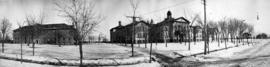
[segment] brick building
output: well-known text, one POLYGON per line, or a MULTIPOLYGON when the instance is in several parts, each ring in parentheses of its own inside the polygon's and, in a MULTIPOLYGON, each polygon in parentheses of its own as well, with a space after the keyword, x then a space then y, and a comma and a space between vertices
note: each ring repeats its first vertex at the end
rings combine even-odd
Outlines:
POLYGON ((74 42, 75 42, 73 37, 75 33, 75 29, 70 25, 62 24, 35 24, 37 25, 24 26, 17 29, 13 30, 13 38, 15 43, 29 43, 33 42, 41 44, 64 44, 62 45, 69 44, 74 44, 74 42))
POLYGON ((191 23, 188 20, 183 17, 175 18, 172 17, 172 14, 169 10, 167 13, 167 17, 162 21, 154 25, 153 25, 151 29, 155 31, 151 32, 151 33, 155 33, 153 35, 153 40, 156 41, 160 42, 164 42, 165 40, 169 42, 175 42, 180 40, 184 40, 182 39, 187 38, 189 23, 191 23))
POLYGON ((150 23, 149 22, 141 21, 136 21, 130 24, 126 25, 125 26, 121 25, 121 21, 119 21, 119 25, 118 26, 111 29, 110 32, 111 37, 109 38, 111 38, 111 42, 124 43, 124 42, 131 43, 132 41, 132 38, 134 38, 133 40, 136 40, 133 42, 137 43, 140 43, 147 42, 149 37, 148 34, 149 33, 148 30, 150 29, 150 25, 149 27, 150 23), (132 37, 133 33, 136 36, 132 37), (134 30, 136 31, 133 31, 134 30))
POLYGON ((150 22, 138 21, 134 23, 129 24, 125 26, 122 26, 120 21, 118 26, 113 28, 110 30, 111 38, 111 42, 123 43, 124 42, 131 42, 131 39, 133 30, 132 26, 135 25, 135 37, 136 43, 145 42, 150 42, 148 41, 157 42, 163 42, 165 41, 170 42, 187 41, 188 37, 189 38, 193 41, 197 40, 198 38, 199 40, 202 38, 201 33, 201 29, 203 29, 199 26, 191 26, 189 21, 183 17, 174 18, 173 19, 172 14, 169 10, 167 13, 167 17, 162 21, 158 23, 155 24, 154 25, 152 19, 150 22))

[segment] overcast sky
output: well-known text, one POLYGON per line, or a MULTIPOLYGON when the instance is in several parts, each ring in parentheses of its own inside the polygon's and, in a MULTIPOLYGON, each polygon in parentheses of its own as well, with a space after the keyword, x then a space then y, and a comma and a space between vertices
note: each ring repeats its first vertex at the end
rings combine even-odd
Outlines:
MULTIPOLYGON (((232 18, 237 18, 242 19, 247 21, 245 22, 252 24, 255 28, 255 32, 260 32, 258 33, 264 32, 270 34, 270 7, 270 0, 207 0, 207 16, 208 20, 216 21, 221 19, 225 17, 232 18), (257 14, 259 15, 259 21, 256 20, 257 14)), ((56 23, 67 23, 66 20, 59 16, 59 12, 57 12, 54 3, 53 5, 54 0, 0 0, 0 18, 7 17, 13 24, 12 30, 18 28, 17 22, 23 22, 25 15, 37 15, 41 13, 39 12, 44 12, 46 16, 45 21, 47 24, 56 23)), ((139 7, 138 6, 137 16, 139 16, 146 20, 153 19, 155 23, 162 21, 166 17, 166 13, 169 9, 172 13, 173 17, 190 16, 197 14, 201 14, 203 17, 203 6, 201 0, 140 0, 139 7)), ((99 31, 96 34, 102 33, 109 38, 109 29, 118 25, 118 21, 122 21, 122 24, 125 25, 131 23, 131 19, 125 17, 132 15, 132 11, 129 0, 93 0, 96 4, 95 10, 107 18, 95 29, 99 31)))

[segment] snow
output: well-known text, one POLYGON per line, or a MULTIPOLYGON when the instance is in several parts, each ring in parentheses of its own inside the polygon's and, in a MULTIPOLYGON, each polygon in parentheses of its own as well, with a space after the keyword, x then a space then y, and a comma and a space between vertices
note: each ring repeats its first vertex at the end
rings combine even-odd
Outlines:
MULTIPOLYGON (((87 44, 83 45, 84 59, 94 59, 111 58, 129 58, 131 55, 131 49, 129 48, 124 47, 116 45, 104 43, 97 43, 95 44, 87 44)), ((60 59, 71 59, 69 60, 75 59, 79 59, 79 51, 78 46, 71 45, 61 46, 63 47, 58 47, 58 45, 39 44, 38 44, 36 45, 35 46, 35 56, 48 57, 50 57, 60 59)), ((20 44, 5 44, 5 53, 9 54, 13 54, 20 55, 20 44)), ((32 47, 28 46, 25 44, 23 44, 23 56, 32 56, 32 47)), ((135 55, 142 56, 144 55, 137 53, 139 52, 135 52, 135 55)))
MULTIPOLYGON (((27 62, 39 63, 44 64, 63 65, 67 65, 72 66, 81 64, 80 63, 79 58, 79 54, 78 47, 73 45, 68 45, 60 47, 57 46, 59 45, 39 45, 41 44, 36 45, 35 52, 35 56, 32 56, 32 48, 25 45, 27 44, 24 44, 23 47, 23 57, 21 60, 20 54, 20 44, 5 44, 5 53, 1 53, 0 56, 0 58, 2 58, 14 60, 20 60, 27 62)), ((140 54, 140 52, 135 52, 135 56, 137 57, 130 57, 131 55, 131 49, 129 48, 124 47, 116 45, 109 44, 103 43, 98 43, 94 44, 87 44, 83 45, 84 56, 83 63, 85 65, 106 65, 104 66, 111 65, 125 65, 132 64, 145 63, 149 62, 149 57, 144 54, 140 54)))
MULTIPOLYGON (((57 65, 57 66, 56 65, 52 65, 40 64, 32 63, 24 62, 20 63, 22 62, 12 60, 0 59, 0 67, 77 67, 78 66, 61 66, 57 65)), ((161 65, 157 62, 154 62, 150 63, 142 63, 130 65, 126 65, 116 66, 105 66, 108 67, 161 67, 161 65)))
MULTIPOLYGON (((201 53, 204 52, 204 42, 202 41, 198 41, 200 42, 192 42, 190 43, 190 47, 191 47, 189 51, 188 49, 189 43, 167 43, 167 48, 165 43, 153 43, 152 46, 153 48, 152 49, 159 53, 161 53, 165 55, 167 55, 174 58, 176 57, 183 56, 189 56, 195 54, 201 53), (176 56, 177 55, 179 56, 176 56)), ((210 49, 209 47, 210 51, 220 49, 226 48, 225 47, 225 42, 221 43, 220 44, 218 47, 218 42, 214 41, 209 43, 210 47, 210 49)), ((145 45, 146 44, 135 44, 135 47, 141 48, 145 48, 145 45)), ((226 42, 228 48, 229 47, 233 47, 237 45, 230 42, 228 42, 227 44, 226 42)), ((148 42, 146 45, 147 45, 147 49, 149 50, 150 45, 148 42)), ((130 44, 127 45, 130 46, 130 44)))
POLYGON ((0 67, 69 67, 67 66, 61 66, 49 65, 39 64, 33 63, 21 62, 12 60, 0 59, 0 67))
MULTIPOLYGON (((260 47, 268 41, 266 40, 257 40, 254 42, 259 42, 254 44, 257 44, 255 45, 239 45, 238 47, 230 48, 228 49, 215 52, 211 52, 210 54, 204 55, 200 55, 195 57, 196 60, 199 61, 214 61, 229 60, 238 59, 249 58, 253 56, 257 56, 256 53, 252 52, 258 49, 259 49, 262 49, 258 47, 260 47), (257 49, 253 49, 256 48, 257 48, 257 49)), ((266 51, 262 51, 259 53, 261 53, 260 55, 267 53, 266 51)))
MULTIPOLYGON (((153 48, 154 52, 156 52, 172 58, 182 57, 183 56, 187 56, 184 58, 182 58, 182 60, 189 61, 195 61, 204 62, 224 60, 231 59, 237 59, 245 57, 254 57, 264 55, 266 51, 267 52, 270 47, 264 47, 265 45, 264 44, 269 42, 266 40, 256 40, 256 45, 239 45, 237 48, 235 43, 227 42, 227 45, 228 49, 222 50, 218 50, 220 49, 224 49, 225 47, 225 43, 220 43, 220 46, 218 46, 218 42, 214 41, 209 43, 210 47, 210 51, 217 50, 219 51, 212 52, 209 54, 205 55, 201 54, 202 55, 190 56, 192 55, 205 52, 204 51, 204 42, 200 41, 195 43, 196 42, 190 42, 191 50, 188 50, 188 47, 189 43, 167 43, 167 48, 165 43, 153 43, 153 48), (264 50, 260 50, 261 48, 266 49, 264 50), (258 52, 259 50, 262 51, 263 52, 258 52)), ((145 63, 149 62, 149 58, 148 51, 144 52, 140 49, 144 49, 149 51, 150 44, 148 42, 146 45, 147 48, 145 48, 145 44, 135 44, 135 57, 131 57, 130 58, 131 54, 130 44, 126 44, 129 46, 124 46, 124 44, 119 44, 101 43, 98 43, 94 44, 87 44, 83 45, 84 57, 83 64, 86 65, 105 65, 103 66, 112 65, 116 66, 121 65, 126 65, 128 66, 132 64, 140 64, 145 63)), ((78 46, 68 45, 60 47, 57 46, 59 45, 39 45, 41 44, 36 45, 35 54, 35 56, 32 56, 32 48, 28 47, 25 43, 23 46, 23 60, 26 61, 38 63, 52 64, 57 65, 68 65, 70 66, 79 65, 79 55, 78 46)), ((20 44, 6 44, 5 47, 5 53, 1 53, 0 56, 2 58, 6 58, 10 59, 19 60, 20 58, 20 44)), ((246 64, 241 64, 244 65, 246 64)))
MULTIPOLYGON (((188 49, 189 43, 167 43, 167 48, 165 43, 153 43, 152 46, 153 47, 152 49, 156 52, 172 58, 182 57, 184 56, 186 57, 182 59, 188 61, 213 61, 222 60, 230 58, 237 56, 236 54, 242 51, 244 51, 248 49, 252 49, 252 48, 257 45, 248 44, 245 42, 237 43, 233 43, 229 40, 226 44, 227 45, 227 49, 225 49, 225 42, 220 42, 220 46, 219 44, 218 46, 219 42, 215 41, 210 41, 209 44, 210 47, 209 50, 214 52, 210 52, 210 54, 204 55, 203 56, 204 48, 204 43, 203 41, 195 42, 191 42, 190 45, 191 49, 189 51, 188 49), (195 54, 200 54, 198 55, 193 55, 195 54)), ((137 48, 137 50, 141 50, 142 49, 140 48, 145 48, 145 44, 143 43, 141 44, 137 44, 133 45, 137 48), (138 49, 139 47, 140 49, 138 49)), ((261 42, 265 40, 256 39, 253 43, 258 44, 263 43, 261 42)), ((147 42, 146 46, 149 51, 150 44, 148 43, 147 42)), ((128 47, 132 45, 128 44, 127 43, 128 47)), ((122 44, 120 45, 125 45, 123 44, 122 44)), ((267 51, 266 49, 265 51, 267 51)))

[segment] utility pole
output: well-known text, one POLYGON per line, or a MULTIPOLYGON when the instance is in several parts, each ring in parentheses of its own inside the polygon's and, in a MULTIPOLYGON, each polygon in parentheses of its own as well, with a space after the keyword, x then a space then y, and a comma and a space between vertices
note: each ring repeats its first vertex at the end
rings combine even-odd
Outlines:
POLYGON ((134 50, 135 36, 135 26, 136 18, 140 18, 141 17, 136 17, 135 15, 135 11, 133 16, 127 16, 127 18, 132 18, 132 33, 131 42, 132 52, 132 56, 134 56, 134 50))

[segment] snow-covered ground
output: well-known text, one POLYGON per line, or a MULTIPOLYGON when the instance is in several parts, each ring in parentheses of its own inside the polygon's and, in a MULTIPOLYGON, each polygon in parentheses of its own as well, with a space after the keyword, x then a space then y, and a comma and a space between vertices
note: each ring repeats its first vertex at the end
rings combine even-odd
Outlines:
MULTIPOLYGON (((33 63, 23 62, 21 63, 20 61, 8 60, 4 59, 0 59, 0 67, 79 67, 77 66, 64 66, 54 65, 40 64, 33 63)), ((150 63, 141 63, 132 65, 128 65, 114 66, 103 66, 106 67, 161 67, 159 63, 157 62, 154 62, 150 63)))
MULTIPOLYGON (((152 45, 152 49, 157 52, 173 58, 175 58, 181 56, 189 56, 195 54, 201 53, 204 52, 204 42, 202 41, 198 41, 200 42, 191 42, 190 45, 190 50, 187 48, 189 48, 189 44, 188 42, 184 43, 185 42, 181 43, 167 43, 167 47, 165 43, 153 43, 152 45)), ((237 44, 241 46, 235 48, 238 48, 236 49, 229 49, 233 51, 234 50, 238 51, 239 50, 243 50, 239 48, 248 48, 252 46, 242 46, 242 45, 243 44, 241 43, 235 43, 235 44, 231 42, 227 42, 225 47, 225 42, 221 42, 213 41, 214 42, 209 42, 209 47, 210 45, 209 49, 210 51, 219 49, 223 49, 227 46, 228 47, 235 47, 237 44)), ((145 44, 136 44, 134 45, 136 48, 145 48, 149 50, 150 49, 149 46, 150 48, 150 43, 147 43, 145 47, 145 44)), ((229 54, 223 55, 220 56, 232 55, 228 53, 229 54)), ((132 44, 127 44, 127 46, 129 46, 132 44)), ((120 44, 123 45, 124 47, 124 44, 120 44)), ((137 49, 139 50, 141 49, 137 49)))
POLYGON ((270 41, 269 39, 265 39, 263 40, 259 39, 255 41, 256 43, 252 45, 246 45, 242 46, 219 51, 210 53, 211 54, 197 56, 195 57, 187 57, 183 59, 186 60, 191 60, 202 63, 204 64, 198 66, 201 67, 269 67, 270 63, 270 50, 269 52, 270 46, 270 41))
POLYGON ((20 63, 22 62, 12 60, 0 59, 0 67, 68 67, 66 66, 58 66, 52 65, 40 64, 30 63, 24 62, 20 63))
POLYGON ((241 45, 238 47, 236 47, 224 50, 214 52, 210 52, 212 53, 205 55, 200 55, 195 57, 200 61, 213 61, 226 60, 230 59, 228 60, 237 59, 248 58, 254 56, 252 57, 260 55, 269 54, 265 51, 263 51, 257 52, 260 50, 265 50, 270 51, 267 49, 262 49, 269 40, 262 40, 258 39, 258 40, 253 41, 257 43, 246 45, 241 45), (258 54, 259 53, 261 54, 258 54))
MULTIPOLYGON (((5 59, 15 60, 19 60, 25 62, 39 63, 43 64, 62 65, 70 65, 68 66, 80 65, 79 56, 79 51, 78 46, 71 45, 67 45, 59 47, 58 45, 38 44, 35 47, 35 54, 33 57, 32 48, 33 47, 30 47, 25 44, 23 46, 23 58, 21 58, 20 51, 20 44, 5 44, 5 53, 1 53, 0 56, 0 58, 5 59)), ((104 66, 111 65, 125 65, 142 63, 149 62, 149 57, 142 53, 138 52, 135 51, 135 52, 133 57, 129 57, 131 56, 131 49, 129 48, 117 45, 113 45, 108 43, 95 43, 93 44, 84 44, 83 47, 84 57, 83 61, 83 65, 100 65, 104 66)))
MULTIPOLYGON (((230 60, 234 59, 237 60, 245 58, 244 56, 245 56, 250 57, 249 55, 251 51, 254 56, 257 53, 264 54, 267 54, 267 52, 265 53, 255 52, 258 51, 259 50, 253 50, 256 46, 260 46, 264 44, 270 40, 267 40, 255 39, 252 44, 251 43, 247 44, 247 42, 235 43, 230 42, 230 41, 226 43, 228 48, 229 49, 225 49, 225 42, 220 43, 220 45, 218 45, 218 42, 214 41, 209 43, 210 47, 210 51, 213 51, 214 49, 214 52, 210 52, 210 53, 206 55, 202 54, 204 51, 204 42, 200 41, 195 43, 193 42, 190 43, 191 49, 192 50, 188 50, 188 47, 189 43, 167 43, 167 48, 165 43, 152 43, 154 52, 161 54, 165 56, 170 58, 168 60, 173 59, 171 60, 175 60, 179 59, 176 57, 186 56, 188 57, 181 58, 181 61, 187 62, 185 61, 195 62, 199 62, 199 66, 201 62, 213 62, 217 61, 230 60), (189 56, 192 55, 197 54, 200 53, 199 55, 193 56, 189 56), (247 55, 244 55, 245 53, 247 55), (239 46, 236 46, 237 45, 239 46), (216 50, 218 51, 215 51, 216 50)), ((148 42, 146 45, 147 48, 145 48, 145 44, 135 44, 136 50, 141 51, 143 51, 148 52, 146 51, 147 49, 149 53, 150 45, 148 42)), ((127 44, 127 47, 130 47, 130 44, 127 44)), ((121 44, 119 45, 125 46, 125 44, 121 44)), ((166 59, 162 59, 166 62, 167 61, 166 59)), ((264 52, 268 50, 266 49, 265 49, 264 52)), ((180 64, 186 64, 184 63, 180 62, 182 63, 180 64)), ((206 67, 208 67, 207 64, 206 67)), ((215 64, 214 67, 216 67, 215 64)), ((259 49, 261 48, 256 48, 259 49)), ((161 56, 160 58, 162 58, 161 56)), ((269 48, 270 50, 270 47, 269 48)), ((177 63, 176 64, 177 66, 177 63)))
MULTIPOLYGON (((83 45, 83 49, 84 59, 92 59, 109 58, 127 58, 131 56, 131 49, 124 47, 116 45, 109 44, 103 43, 97 43, 93 44, 87 44, 83 45)), ((48 57, 62 59, 68 60, 71 59, 79 59, 79 51, 78 46, 70 45, 63 46, 63 44, 60 48, 58 45, 38 44, 36 44, 35 47, 35 56, 48 57)), ((10 54, 20 55, 20 44, 5 44, 5 53, 10 54)), ((32 50, 31 43, 29 47, 25 44, 23 44, 23 55, 28 56, 32 56, 32 50)), ((143 54, 137 54, 139 53, 135 52, 135 55, 140 56, 143 54)))
MULTIPOLYGON (((237 45, 230 42, 227 42, 227 47, 232 47, 234 48, 229 48, 225 50, 215 51, 217 52, 211 52, 210 54, 204 55, 190 56, 191 55, 201 53, 205 52, 204 51, 204 42, 200 41, 195 43, 196 42, 191 42, 190 45, 191 49, 189 51, 188 49, 189 45, 188 41, 187 43, 167 43, 167 47, 165 43, 153 43, 152 45, 154 52, 170 57, 173 59, 183 56, 188 56, 188 57, 183 58, 182 60, 190 61, 209 62, 222 60, 231 59, 237 59, 245 57, 255 57, 259 56, 264 55, 268 48, 262 48, 266 45, 263 46, 262 44, 268 43, 269 40, 256 40, 257 43, 253 45, 249 44, 250 45, 244 44, 246 45, 238 44, 241 46, 235 47, 237 45), (258 53, 259 49, 266 49, 264 50, 259 50, 265 52, 259 52, 258 53), (258 50, 254 50, 255 47, 258 50)), ((104 65, 111 64, 133 64, 138 62, 124 62, 126 61, 141 60, 141 58, 145 61, 150 58, 146 56, 148 56, 150 44, 151 43, 143 44, 135 44, 135 55, 140 57, 136 58, 127 59, 131 57, 131 52, 130 43, 129 45, 128 43, 126 47, 124 44, 108 43, 97 43, 93 44, 87 44, 83 45, 85 61, 83 62, 94 62, 91 64, 100 64, 104 65), (117 58, 119 59, 109 60, 105 60, 107 59, 111 59, 113 58, 117 58), (114 62, 117 61, 117 63, 114 62), (148 59, 143 59, 146 58, 148 59), (92 61, 95 60, 97 61, 92 61)), ((42 57, 56 58, 60 60, 64 63, 69 63, 74 62, 74 65, 78 64, 78 63, 79 53, 78 46, 66 45, 67 46, 58 47, 58 45, 47 45, 37 44, 36 47, 35 52, 35 56, 42 57), (74 60, 75 61, 70 61, 70 60, 74 60)), ((13 57, 19 57, 20 55, 20 44, 6 44, 5 47, 5 54, 9 54, 16 55, 13 57)), ((225 43, 223 42, 218 45, 218 42, 214 41, 215 42, 210 42, 210 51, 220 49, 224 49, 225 47, 225 43)), ((27 58, 27 56, 31 56, 32 54, 32 48, 25 45, 24 43, 23 48, 24 57, 27 58)), ((140 63, 140 64, 145 65, 145 64, 150 65, 147 63, 140 63)), ((124 66, 128 66, 130 65, 126 65, 124 66)), ((56 61, 57 63, 57 60, 53 60, 56 61)))

